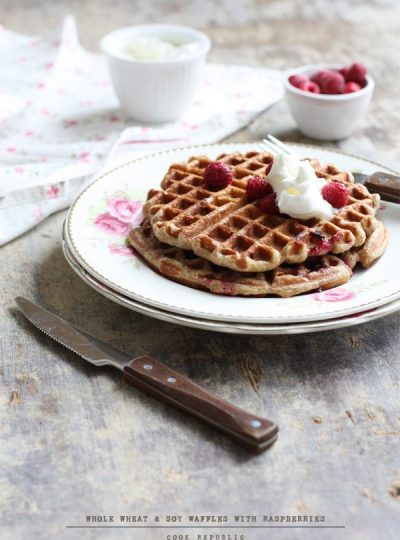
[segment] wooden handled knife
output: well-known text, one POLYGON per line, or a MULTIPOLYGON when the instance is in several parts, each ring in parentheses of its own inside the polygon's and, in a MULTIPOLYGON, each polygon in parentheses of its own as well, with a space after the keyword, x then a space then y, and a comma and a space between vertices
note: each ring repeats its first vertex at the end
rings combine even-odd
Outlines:
POLYGON ((267 449, 276 441, 278 434, 278 425, 268 420, 251 414, 211 394, 187 378, 156 360, 146 356, 132 357, 91 336, 63 319, 22 297, 16 297, 16 303, 27 319, 44 333, 96 366, 109 365, 123 372, 126 380, 142 391, 204 420, 215 427, 252 452, 259 453, 267 449))

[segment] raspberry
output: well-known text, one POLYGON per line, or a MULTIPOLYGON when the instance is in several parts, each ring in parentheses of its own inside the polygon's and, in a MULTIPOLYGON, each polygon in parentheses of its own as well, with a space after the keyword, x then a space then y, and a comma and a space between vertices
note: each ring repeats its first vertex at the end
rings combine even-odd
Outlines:
POLYGON ((361 85, 363 84, 366 78, 367 70, 364 65, 358 63, 354 63, 350 68, 348 74, 347 81, 355 82, 361 85))
POLYGON ((269 194, 273 191, 271 185, 260 177, 255 176, 250 178, 247 183, 246 190, 246 194, 249 201, 253 201, 253 200, 262 198, 269 194))
POLYGON ((332 240, 328 238, 317 229, 312 229, 311 232, 313 239, 314 246, 310 250, 310 256, 314 256, 328 253, 332 246, 332 240))
POLYGON ((322 195, 325 200, 333 207, 337 209, 341 208, 347 204, 348 200, 348 192, 346 187, 344 184, 337 182, 328 182, 322 189, 322 195))
POLYGON ((350 69, 349 67, 344 67, 338 70, 338 72, 342 74, 345 80, 348 81, 348 76, 350 69))
POLYGON ((311 81, 319 85, 320 92, 324 94, 338 94, 343 93, 344 88, 345 84, 345 80, 342 74, 336 71, 328 70, 321 70, 313 75, 311 78, 311 81))
POLYGON ((275 215, 280 214, 280 211, 276 201, 276 194, 272 192, 267 195, 263 198, 261 199, 260 204, 260 209, 264 212, 266 213, 275 215))
POLYGON ((309 255, 312 256, 320 255, 325 254, 329 252, 332 246, 332 244, 330 240, 325 238, 321 240, 317 240, 317 244, 310 249, 309 255))
POLYGON ((305 81, 298 84, 297 88, 304 91, 307 91, 307 86, 308 88, 309 81, 305 81))
POLYGON ((314 82, 319 85, 321 92, 322 93, 326 93, 323 88, 325 84, 329 81, 333 79, 337 79, 337 76, 342 77, 342 75, 337 71, 326 69, 315 73, 311 78, 311 81, 314 82))
POLYGON ((311 79, 311 81, 316 83, 319 85, 322 83, 320 82, 326 75, 330 73, 330 71, 328 70, 321 70, 312 75, 310 79, 311 79))
POLYGON ((311 81, 306 81, 308 82, 300 83, 298 87, 298 88, 304 91, 314 93, 320 94, 320 89, 319 85, 315 82, 311 81))
POLYGON ((330 71, 320 77, 319 85, 322 93, 325 94, 339 94, 343 93, 345 85, 345 79, 341 73, 337 72, 330 71))
POLYGON ((360 85, 354 82, 350 81, 351 82, 347 82, 344 89, 344 93, 351 93, 359 91, 361 89, 360 85))
POLYGON ((219 190, 224 188, 231 184, 232 180, 232 173, 228 166, 221 162, 217 161, 209 164, 206 168, 204 174, 204 179, 208 187, 212 189, 219 190))
POLYGON ((300 83, 303 83, 308 81, 307 77, 306 77, 303 75, 298 75, 294 74, 296 75, 291 75, 288 80, 293 86, 298 87, 299 87, 300 83))
POLYGON ((312 93, 316 93, 318 94, 321 92, 320 88, 318 84, 312 81, 311 80, 308 86, 308 91, 312 93))

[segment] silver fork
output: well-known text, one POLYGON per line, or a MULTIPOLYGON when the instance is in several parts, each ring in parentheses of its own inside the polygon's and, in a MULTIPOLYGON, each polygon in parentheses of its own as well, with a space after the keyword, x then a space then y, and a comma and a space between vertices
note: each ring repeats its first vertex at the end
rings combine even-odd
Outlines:
POLYGON ((281 141, 269 133, 265 139, 264 137, 263 141, 262 141, 267 148, 267 149, 273 152, 273 153, 277 153, 280 151, 282 151, 287 154, 292 154, 292 152, 288 146, 286 145, 281 141))
POLYGON ((301 158, 303 157, 296 153, 290 148, 290 147, 272 135, 268 133, 267 137, 262 140, 262 144, 259 146, 264 150, 266 150, 274 154, 280 153, 284 153, 288 155, 292 155, 301 158))

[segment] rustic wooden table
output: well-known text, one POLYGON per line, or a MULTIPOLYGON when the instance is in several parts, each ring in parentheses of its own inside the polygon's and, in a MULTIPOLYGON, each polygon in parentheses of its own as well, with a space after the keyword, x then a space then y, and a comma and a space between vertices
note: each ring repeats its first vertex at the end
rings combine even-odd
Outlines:
MULTIPOLYGON (((304 538, 396 539, 399 535, 400 487, 399 314, 349 329, 297 336, 251 337, 203 332, 156 321, 113 304, 86 286, 69 268, 61 252, 60 233, 63 211, 0 250, 2 312, 1 332, 1 457, 0 498, 3 510, 0 525, 2 539, 103 538, 162 539, 175 532, 197 538, 197 534, 243 534, 246 539, 280 538, 288 540, 304 538), (257 414, 277 420, 281 428, 279 441, 267 452, 254 458, 207 426, 132 389, 111 371, 94 369, 31 327, 15 308, 14 296, 29 296, 93 334, 134 355, 146 353, 160 359, 213 392, 257 414), (186 515, 191 512, 199 514, 290 515, 324 515, 328 525, 344 525, 346 529, 219 530, 215 529, 169 530, 69 529, 65 526, 83 524, 86 515, 186 515)), ((400 169, 400 152, 398 72, 398 1, 323 1, 206 1, 130 3, 89 0, 67 6, 77 17, 83 43, 94 50, 100 36, 111 29, 126 24, 160 20, 194 25, 208 32, 214 44, 210 60, 284 68, 322 60, 348 63, 356 59, 367 63, 378 85, 369 114, 354 135, 335 146, 400 169)), ((16 30, 42 33, 56 24, 66 12, 65 2, 41 1, 41 6, 2 0, 2 23, 16 30)), ((267 131, 287 140, 307 141, 296 129, 284 103, 280 103, 230 140, 259 140, 267 131)))

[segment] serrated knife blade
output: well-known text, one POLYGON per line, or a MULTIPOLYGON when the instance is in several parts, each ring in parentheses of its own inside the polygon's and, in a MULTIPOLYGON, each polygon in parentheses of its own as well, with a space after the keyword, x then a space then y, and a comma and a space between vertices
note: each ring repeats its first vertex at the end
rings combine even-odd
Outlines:
POLYGON ((16 300, 18 306, 21 311, 30 322, 44 333, 56 341, 60 343, 89 362, 97 366, 110 365, 123 371, 123 367, 128 364, 132 357, 89 335, 58 316, 37 305, 22 297, 17 297, 16 300))
POLYGON ((269 420, 249 413, 221 399, 214 396, 192 381, 156 360, 146 356, 132 357, 116 349, 104 342, 88 334, 60 317, 22 297, 17 297, 16 301, 20 310, 31 323, 47 335, 95 366, 109 365, 122 371, 127 381, 146 393, 204 420, 226 434, 252 452, 259 453, 271 446, 277 438, 278 426, 269 420))

